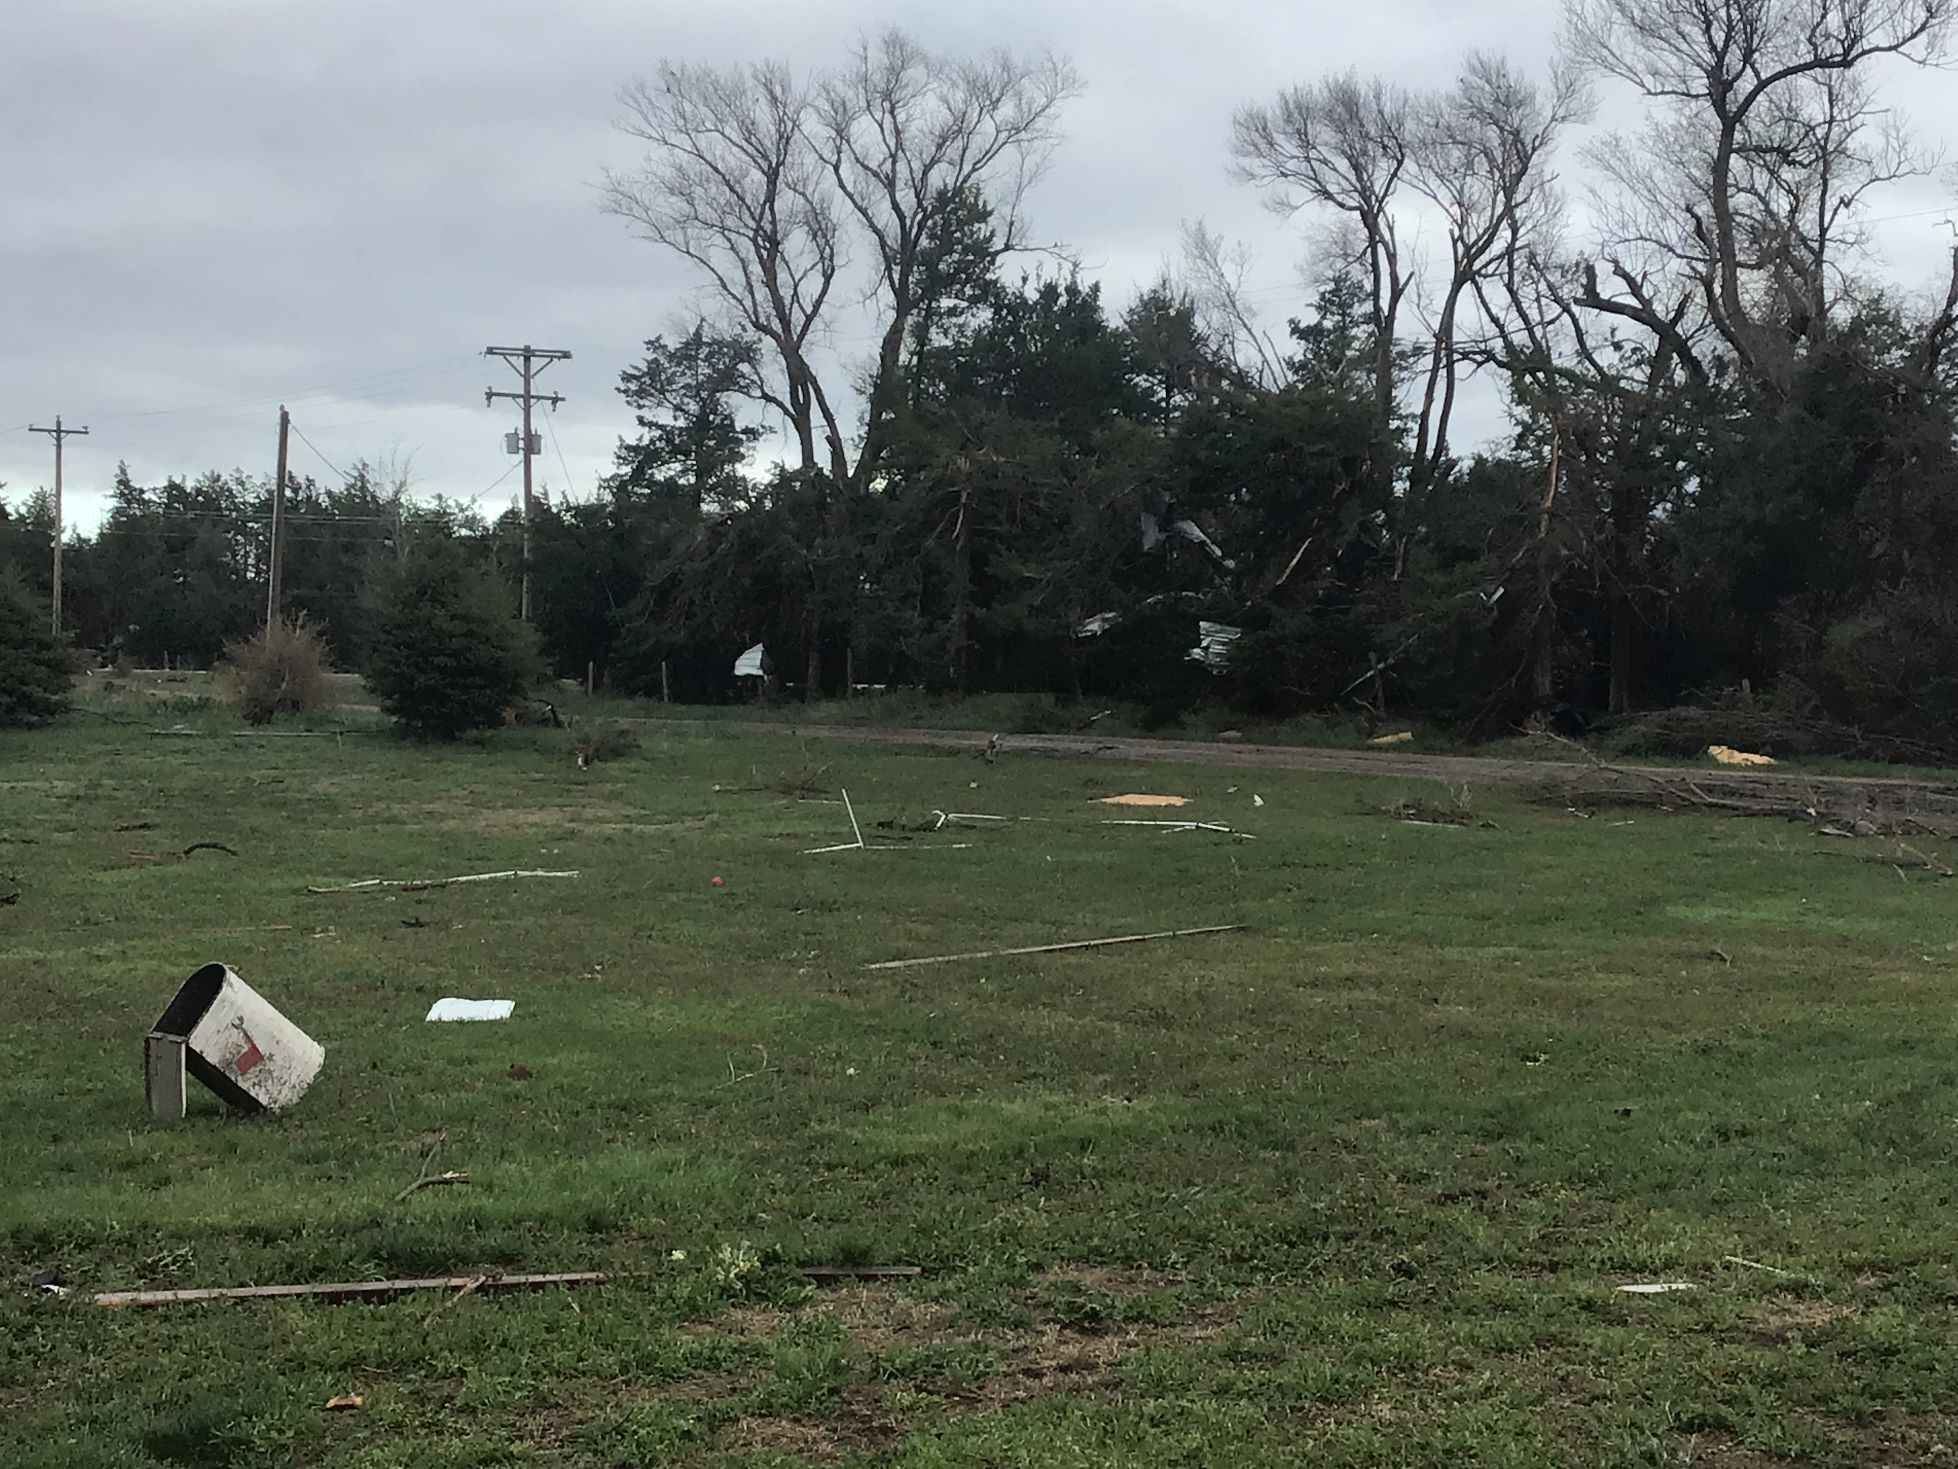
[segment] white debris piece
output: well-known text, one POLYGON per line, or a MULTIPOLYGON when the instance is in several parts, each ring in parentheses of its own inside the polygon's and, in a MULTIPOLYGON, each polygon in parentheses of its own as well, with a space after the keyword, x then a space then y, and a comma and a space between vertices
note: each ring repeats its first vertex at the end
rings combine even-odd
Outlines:
POLYGON ((1101 612, 1088 617, 1076 625, 1073 630, 1073 636, 1077 639, 1086 639, 1098 636, 1116 625, 1120 620, 1120 614, 1113 612, 1101 612))
POLYGON ((508 1019, 514 1010, 514 1000, 475 1000, 452 997, 439 998, 432 1006, 424 1019, 429 1022, 471 1021, 494 1021, 508 1019))
POLYGON ((1228 667, 1230 645, 1242 634, 1242 628, 1201 619, 1199 623, 1199 643, 1185 653, 1186 660, 1201 664, 1213 673, 1221 673, 1228 667))
POLYGON ((1621 1285, 1616 1288, 1620 1293, 1642 1295, 1652 1295, 1692 1290, 1698 1288, 1693 1282, 1668 1281, 1664 1282, 1638 1283, 1621 1285))
POLYGON ((765 677, 763 662, 765 653, 765 644, 758 643, 748 649, 736 660, 733 670, 734 677, 765 677))

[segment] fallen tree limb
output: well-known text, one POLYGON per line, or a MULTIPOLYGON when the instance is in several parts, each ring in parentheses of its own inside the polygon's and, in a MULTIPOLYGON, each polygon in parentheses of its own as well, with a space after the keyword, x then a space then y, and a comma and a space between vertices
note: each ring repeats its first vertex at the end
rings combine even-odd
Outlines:
MULTIPOLYGON (((97 1293, 91 1300, 101 1308, 152 1307, 215 1301, 307 1298, 329 1301, 386 1301, 414 1292, 436 1290, 472 1294, 594 1284, 630 1278, 612 1271, 427 1277, 374 1281, 97 1293)), ((909 1265, 828 1265, 799 1267, 795 1273, 815 1282, 843 1279, 910 1279, 924 1274, 921 1267, 909 1265)))
POLYGON ((975 844, 969 843, 879 844, 860 844, 851 842, 813 849, 802 849, 802 855, 811 855, 850 851, 906 851, 929 850, 968 850, 975 844))
POLYGON ((457 1291, 440 1302, 423 1321, 423 1330, 426 1331, 443 1313, 457 1304, 464 1298, 478 1291, 488 1283, 490 1276, 480 1275, 472 1278, 457 1291))
MULTIPOLYGON (((346 732, 341 730, 276 730, 254 729, 226 731, 207 731, 178 726, 170 728, 150 728, 149 733, 154 736, 171 737, 214 738, 218 737, 243 738, 337 738, 346 732)), ((117 721, 128 723, 140 721, 117 721)))
POLYGON ((1958 836, 1958 788, 1931 783, 1911 783, 1887 777, 1856 785, 1840 779, 1817 783, 1796 772, 1753 771, 1730 773, 1683 769, 1675 774, 1611 765, 1576 743, 1553 736, 1556 742, 1580 752, 1586 763, 1540 785, 1535 795, 1578 809, 1614 806, 1641 806, 1786 820, 1812 826, 1824 835, 1857 836, 1895 835, 1907 831, 1938 837, 1958 836))
POLYGON ((868 970, 886 970, 962 961, 1041 954, 1236 931, 1245 928, 1243 924, 1227 924, 1179 930, 1162 931, 1041 945, 876 962, 863 966, 868 970))
POLYGON ((424 1174, 405 1187, 394 1196, 394 1202, 400 1202, 422 1188, 438 1186, 467 1185, 473 1183, 470 1174, 465 1171, 447 1170, 441 1173, 430 1175, 424 1174))
POLYGON ((420 891, 456 885, 498 880, 538 878, 543 879, 569 879, 579 877, 579 871, 529 870, 507 870, 437 879, 369 879, 336 886, 308 886, 306 893, 317 895, 392 887, 407 891, 420 891))
POLYGON ((221 852, 235 858, 240 854, 234 849, 222 843, 207 841, 200 841, 190 845, 178 852, 158 853, 132 850, 127 854, 134 859, 157 862, 184 861, 196 852, 206 850, 221 852))
POLYGON ((1255 836, 1238 830, 1225 824, 1215 822, 1131 819, 1101 819, 1100 825, 1150 827, 1179 832, 1202 830, 1231 835, 1246 840, 1256 840, 1255 836))
POLYGON ((99 1293, 92 1298, 98 1307, 115 1308, 130 1306, 146 1307, 223 1300, 314 1298, 328 1300, 388 1300, 414 1291, 433 1290, 455 1291, 470 1287, 487 1292, 588 1284, 606 1280, 609 1272, 570 1272, 566 1273, 411 1278, 376 1281, 99 1293))

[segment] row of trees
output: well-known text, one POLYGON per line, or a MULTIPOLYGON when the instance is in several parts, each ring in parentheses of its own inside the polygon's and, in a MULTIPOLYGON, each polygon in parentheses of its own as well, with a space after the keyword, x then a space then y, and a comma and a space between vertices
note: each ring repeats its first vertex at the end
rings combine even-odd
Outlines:
MULTIPOLYGON (((1117 310, 1058 252, 1034 252, 1025 206, 1078 82, 1054 59, 940 57, 895 32, 863 42, 835 69, 665 67, 623 93, 624 127, 647 144, 643 167, 608 179, 607 206, 699 272, 705 310, 689 331, 655 339, 620 385, 636 423, 594 496, 543 507, 532 538, 537 631, 561 675, 598 665, 614 688, 714 697, 740 648, 764 640, 783 681, 815 694, 864 683, 1131 694, 1168 713, 1206 699, 1273 714, 1362 704, 1492 733, 1557 702, 1619 713, 1744 686, 1834 719, 1936 742, 1958 704, 1958 465, 1953 456, 1958 270, 1916 294, 1880 284, 1864 256, 1872 197, 1932 163, 1876 92, 1884 69, 1939 57, 1953 0, 1569 0, 1563 62, 1540 81, 1480 54, 1431 94, 1334 74, 1239 110, 1230 133, 1239 177, 1305 223, 1317 296, 1311 312, 1270 333, 1250 305, 1245 253, 1192 226, 1181 265, 1117 310), (1643 100, 1641 126, 1592 145, 1595 239, 1569 233, 1555 170, 1600 76, 1643 100), (1454 442, 1464 383, 1477 374, 1502 386, 1512 433, 1468 456, 1454 442), (862 361, 821 350, 868 312, 873 347, 862 361), (1192 658, 1204 621, 1239 630, 1225 658, 1192 658), (787 462, 756 462, 766 414, 788 425, 787 462)), ((214 476, 149 491, 121 481, 104 532, 71 550, 70 597, 85 640, 202 658, 257 618, 265 487, 214 476)), ((351 662, 363 657, 362 592, 435 537, 510 582, 520 553, 514 526, 414 503, 364 472, 342 487, 303 486, 286 586, 351 662)), ((0 555, 41 557, 32 503, 0 527, 0 555)))

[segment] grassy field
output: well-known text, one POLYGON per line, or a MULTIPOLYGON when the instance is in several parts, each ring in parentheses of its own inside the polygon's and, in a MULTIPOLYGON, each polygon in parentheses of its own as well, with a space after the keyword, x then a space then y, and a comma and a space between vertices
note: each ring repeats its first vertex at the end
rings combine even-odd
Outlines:
POLYGON ((557 734, 510 731, 476 747, 421 749, 384 737, 236 739, 212 716, 209 739, 169 739, 93 717, 0 743, 0 963, 0 1466, 620 1465, 833 1462, 914 1466, 1943 1464, 1958 1456, 1958 1235, 1952 1204, 1958 1115, 1952 890, 1791 826, 1644 812, 1583 818, 1476 793, 1481 826, 1425 827, 1382 817, 1406 782, 852 749, 702 732, 651 733, 635 756, 578 772, 557 734), (143 1110, 140 1039, 180 980, 208 959, 224 959, 328 1048, 319 1082, 283 1117, 239 1119, 201 1095, 184 1125, 153 1126, 143 1110), (599 1288, 365 1305, 254 1302, 111 1313, 87 1302, 94 1290, 580 1268, 628 1273, 599 1288), (881 959, 1226 922, 1241 933, 1081 953, 870 972, 881 959), (1257 838, 1104 826, 1096 796, 1166 790, 1257 838), (307 884, 516 868, 577 868, 578 879, 308 896, 307 884), (850 834, 844 809, 770 788, 809 767, 825 795, 847 785, 869 839, 905 849, 804 855, 850 834), (915 1282, 811 1288, 796 1265, 917 1263, 915 1282), (435 1027, 420 1018, 439 995, 514 998, 509 1023, 435 1027), (398 1196, 431 1155, 474 1182, 398 1196), (1038 819, 924 832, 940 808, 1038 819), (18 1282, 52 1267, 71 1294, 33 1293, 18 1282), (1666 1279, 1697 1290, 1637 1297, 1615 1287, 1666 1279))

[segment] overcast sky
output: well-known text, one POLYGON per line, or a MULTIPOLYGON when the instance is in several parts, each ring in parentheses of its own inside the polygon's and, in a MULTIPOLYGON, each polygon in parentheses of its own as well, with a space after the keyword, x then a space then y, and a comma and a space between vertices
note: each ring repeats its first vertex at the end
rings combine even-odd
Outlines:
MULTIPOLYGON (((484 406, 482 389, 514 387, 514 375, 480 348, 527 342, 574 352, 539 381, 570 399, 548 424, 538 473, 553 493, 589 494, 628 418, 613 388, 643 342, 687 312, 694 277, 597 206, 601 169, 631 165, 636 146, 612 129, 617 87, 668 57, 732 64, 774 55, 804 67, 827 64, 858 31, 898 23, 937 49, 1054 49, 1076 62, 1088 89, 1066 114, 1066 139, 1031 204, 1037 232, 1072 245, 1118 311, 1175 251, 1180 221, 1200 217, 1259 251, 1258 300, 1277 324, 1303 307, 1299 235, 1227 178, 1227 128, 1233 106, 1349 65, 1414 86, 1444 85, 1468 47, 1496 48, 1537 73, 1549 60, 1558 10, 1538 0, 1381 0, 1355 7, 1281 0, 1050 0, 945 8, 864 0, 385 0, 276 4, 254 0, 67 0, 5 6, 0 28, 0 472, 9 499, 51 479, 51 445, 22 427, 62 416, 93 431, 68 443, 70 521, 93 525, 119 459, 144 483, 216 467, 271 473, 280 401, 294 412, 294 470, 330 480, 329 465, 411 458, 418 493, 476 497, 512 467, 502 448, 513 405, 484 406)), ((1877 205, 1881 251, 1900 280, 1928 281, 1949 241, 1942 184, 1893 187, 1877 205)), ((1946 75, 1900 78, 1893 93, 1930 135, 1958 140, 1958 99, 1946 75)), ((1462 425, 1468 441, 1501 429, 1493 399, 1481 394, 1462 425)), ((514 474, 479 501, 491 513, 510 503, 514 474)), ((1605 121, 1625 116, 1623 100, 1606 96, 1605 121)))

